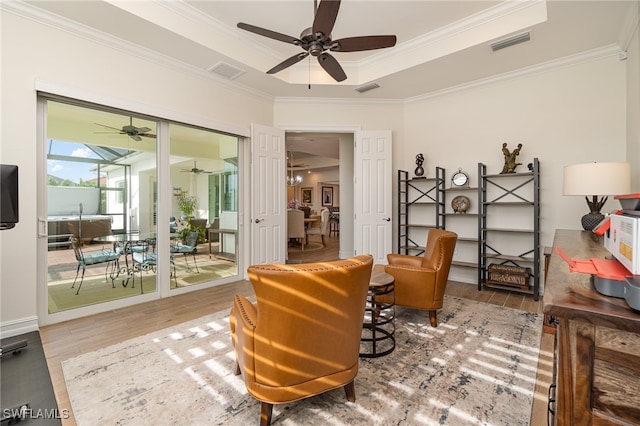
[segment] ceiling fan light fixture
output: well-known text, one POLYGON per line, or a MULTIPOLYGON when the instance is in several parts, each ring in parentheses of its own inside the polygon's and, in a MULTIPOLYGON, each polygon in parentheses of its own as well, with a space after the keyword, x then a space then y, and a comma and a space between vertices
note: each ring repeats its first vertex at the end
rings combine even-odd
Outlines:
POLYGON ((360 93, 364 93, 368 91, 376 89, 380 87, 377 83, 369 83, 362 86, 355 88, 356 91, 360 93))
POLYGON ((490 44, 491 50, 494 52, 500 50, 519 44, 530 41, 531 39, 531 35, 530 31, 526 31, 526 32, 514 35, 504 39, 495 42, 490 44))

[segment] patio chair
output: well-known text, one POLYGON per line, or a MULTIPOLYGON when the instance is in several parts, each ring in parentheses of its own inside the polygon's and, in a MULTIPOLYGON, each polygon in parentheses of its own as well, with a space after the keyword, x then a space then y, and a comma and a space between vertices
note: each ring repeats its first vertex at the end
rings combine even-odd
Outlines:
MULTIPOLYGON (((157 269, 157 255, 154 249, 150 251, 150 248, 155 248, 155 239, 147 239, 142 241, 131 241, 127 243, 128 247, 125 247, 125 252, 131 255, 133 266, 131 275, 132 281, 132 288, 135 288, 135 273, 140 272, 140 281, 141 293, 144 293, 143 286, 142 273, 151 271, 155 273, 157 269)), ((173 270, 172 274, 177 288, 177 279, 174 258, 173 254, 170 254, 170 262, 173 270)))
POLYGON ((171 246, 170 250, 172 254, 177 254, 181 253, 184 255, 187 271, 190 271, 191 269, 188 263, 188 259, 187 255, 190 254, 192 255, 194 264, 196 269, 196 272, 199 273, 199 271, 196 260, 197 246, 197 242, 199 235, 199 231, 191 231, 186 234, 185 244, 179 243, 175 244, 171 246))
POLYGON ((113 288, 115 288, 114 281, 119 272, 119 259, 122 253, 119 251, 105 250, 85 252, 82 247, 82 243, 80 239, 72 236, 72 245, 75 257, 78 263, 75 278, 71 288, 74 288, 81 267, 82 269, 82 274, 81 279, 75 295, 78 295, 84 279, 86 268, 87 266, 99 264, 106 264, 105 273, 105 281, 108 275, 111 279, 113 288))

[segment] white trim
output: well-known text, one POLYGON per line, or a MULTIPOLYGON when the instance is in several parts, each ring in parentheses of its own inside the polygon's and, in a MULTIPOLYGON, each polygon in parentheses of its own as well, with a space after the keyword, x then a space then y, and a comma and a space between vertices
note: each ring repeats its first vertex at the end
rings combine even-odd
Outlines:
POLYGON ((30 332, 39 330, 38 323, 38 318, 35 316, 16 320, 10 321, 0 324, 0 339, 11 337, 23 334, 30 332))
POLYGON ((323 104, 333 104, 337 103, 359 105, 386 104, 393 104, 402 105, 406 102, 401 99, 391 99, 371 98, 367 99, 347 98, 320 98, 298 97, 275 97, 274 104, 281 103, 314 104, 312 105, 323 104))
POLYGON ((143 114, 170 121, 188 124, 206 128, 238 136, 246 137, 250 135, 250 128, 242 126, 237 126, 224 123, 205 117, 197 116, 163 108, 153 105, 144 103, 134 100, 102 95, 82 89, 69 86, 59 83, 36 79, 34 84, 35 90, 47 93, 116 108, 143 114))
POLYGON ((466 83, 431 92, 406 99, 407 104, 425 100, 461 91, 480 87, 499 83, 549 71, 555 70, 612 56, 617 56, 621 51, 620 47, 616 44, 612 44, 601 48, 598 48, 554 60, 545 62, 513 71, 466 83))
POLYGON ((303 132, 310 133, 308 132, 329 133, 354 133, 363 129, 361 125, 354 125, 350 126, 346 125, 327 125, 309 124, 305 125, 295 124, 276 124, 275 127, 279 128, 286 131, 295 132, 303 132))

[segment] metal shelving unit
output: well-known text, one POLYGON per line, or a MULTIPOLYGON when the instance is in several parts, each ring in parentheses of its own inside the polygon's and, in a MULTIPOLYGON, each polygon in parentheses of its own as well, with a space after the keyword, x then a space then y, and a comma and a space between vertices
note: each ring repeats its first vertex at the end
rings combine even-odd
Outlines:
POLYGON ((482 162, 478 164, 479 185, 478 190, 479 209, 478 224, 478 291, 484 287, 497 288, 529 294, 537 301, 539 297, 540 277, 540 203, 539 160, 535 158, 532 164, 532 171, 520 173, 502 174, 487 174, 486 167, 482 162), (529 284, 526 288, 488 282, 488 268, 491 263, 531 268, 529 284), (511 219, 525 218, 531 213, 531 220, 525 220, 529 227, 519 226, 509 227, 504 225, 511 219), (509 245, 513 246, 522 242, 523 252, 513 253, 509 245))
MULTIPOLYGON (((470 210, 475 212, 455 213, 450 206, 445 206, 444 223, 447 225, 442 227, 458 234, 457 245, 467 244, 477 246, 478 242, 478 237, 466 237, 461 235, 471 235, 461 231, 463 222, 471 221, 475 220, 477 222, 479 208, 474 205, 476 201, 472 196, 477 194, 478 188, 469 186, 463 187, 457 187, 444 188, 442 198, 446 205, 446 194, 463 195, 468 196, 472 204, 470 210)), ((479 266, 477 261, 472 262, 457 260, 455 254, 451 265, 466 268, 471 268, 475 269, 479 266)), ((474 234, 477 235, 477 232, 474 227, 474 234)))
POLYGON ((409 172, 402 170, 398 170, 398 253, 405 254, 421 255, 426 248, 419 241, 426 241, 426 230, 445 227, 444 186, 444 168, 436 167, 436 173, 434 177, 418 178, 409 178, 409 172), (434 217, 435 221, 426 220, 434 217), (418 234, 416 230, 425 231, 418 234))

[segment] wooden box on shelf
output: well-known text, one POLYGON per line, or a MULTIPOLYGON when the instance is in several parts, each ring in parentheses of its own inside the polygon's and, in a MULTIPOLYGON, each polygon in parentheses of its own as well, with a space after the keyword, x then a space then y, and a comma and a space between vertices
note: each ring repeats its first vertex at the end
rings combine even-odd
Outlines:
POLYGON ((495 264, 490 264, 488 267, 488 279, 486 283, 507 286, 511 286, 525 289, 529 287, 529 281, 531 273, 531 268, 520 267, 516 266, 495 264))

